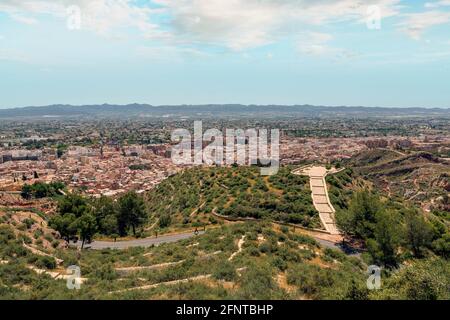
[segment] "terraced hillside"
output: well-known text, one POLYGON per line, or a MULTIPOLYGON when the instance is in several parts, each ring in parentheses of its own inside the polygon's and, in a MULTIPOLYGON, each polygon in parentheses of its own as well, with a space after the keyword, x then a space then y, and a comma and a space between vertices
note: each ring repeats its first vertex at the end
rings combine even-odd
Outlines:
POLYGON ((421 206, 429 211, 433 205, 437 207, 442 204, 442 201, 450 191, 450 161, 435 156, 429 153, 424 152, 420 152, 404 155, 392 151, 382 150, 371 150, 353 158, 349 163, 353 168, 355 172, 372 181, 378 189, 383 190, 390 196, 399 196, 421 206))
POLYGON ((54 237, 59 237, 56 231, 49 227, 48 222, 48 216, 44 213, 35 207, 8 207, 0 206, 0 224, 8 225, 14 233, 17 238, 21 240, 23 244, 38 249, 36 250, 51 251, 63 245, 63 241, 54 237))
MULTIPOLYGON (((364 232, 370 232, 364 240, 368 250, 357 257, 325 246, 307 235, 303 229, 277 225, 263 218, 300 223, 312 227, 320 223, 311 202, 308 178, 291 174, 291 168, 282 168, 277 176, 261 177, 258 168, 193 168, 173 176, 145 196, 150 222, 148 226, 159 225, 158 230, 215 223, 214 212, 229 216, 260 218, 252 221, 226 223, 208 227, 205 233, 172 243, 163 243, 158 246, 127 248, 120 250, 80 250, 66 246, 37 213, 20 210, 3 210, 0 221, 0 299, 417 299, 450 299, 449 284, 450 278, 448 264, 450 236, 447 228, 438 221, 424 221, 399 202, 388 204, 375 202, 377 210, 374 221, 364 218, 358 222, 364 232), (369 291, 366 286, 368 265, 388 262, 389 254, 396 259, 397 265, 385 265, 381 290, 369 291), (68 274, 66 268, 72 265, 80 266, 82 283, 80 290, 70 290, 66 287, 68 274), (400 219, 390 221, 388 214, 400 219)), ((352 204, 356 189, 366 189, 377 193, 370 184, 349 168, 327 178, 333 203, 339 213, 347 214, 372 207, 352 204)))
POLYGON ((37 256, 27 249, 17 250, 18 240, 7 226, 0 226, 0 299, 303 299, 411 299, 415 297, 448 299, 449 271, 447 261, 436 257, 413 262, 398 272, 384 275, 382 290, 368 291, 366 285, 367 264, 355 257, 349 257, 338 251, 322 247, 313 239, 285 227, 280 228, 265 222, 243 222, 209 230, 206 234, 179 242, 148 248, 131 248, 123 250, 86 250, 80 253, 75 249, 57 249, 53 254, 64 260, 59 267, 46 264, 39 269, 33 266, 37 256), (65 268, 74 264, 80 267, 83 280, 79 290, 70 290, 66 287, 65 268))
POLYGON ((169 225, 186 225, 199 226, 206 223, 214 222, 215 218, 211 213, 238 218, 268 218, 279 221, 292 223, 313 228, 320 228, 320 223, 317 212, 313 206, 311 196, 308 177, 293 175, 289 167, 280 168, 278 174, 271 176, 261 176, 259 168, 250 167, 217 168, 196 168, 190 169, 169 178, 147 194, 148 209, 151 213, 156 215, 160 222, 170 221, 169 225))

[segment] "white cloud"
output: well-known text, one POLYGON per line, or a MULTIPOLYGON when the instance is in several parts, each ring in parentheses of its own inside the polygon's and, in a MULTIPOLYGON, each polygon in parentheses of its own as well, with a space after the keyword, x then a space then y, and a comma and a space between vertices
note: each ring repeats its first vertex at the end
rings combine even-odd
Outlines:
POLYGON ((240 50, 265 45, 276 41, 285 36, 305 32, 312 25, 317 25, 342 21, 363 21, 367 14, 367 6, 372 5, 378 5, 384 18, 398 14, 400 0, 368 0, 363 3, 352 0, 255 0, 193 0, 189 1, 181 0, 155 0, 155 2, 166 8, 172 17, 171 25, 176 36, 181 37, 184 41, 201 42, 223 45, 234 50, 240 50))
POLYGON ((416 40, 419 40, 425 31, 429 28, 439 25, 446 24, 450 22, 450 12, 432 11, 427 11, 427 12, 404 14, 405 20, 398 24, 401 30, 407 34, 412 38, 416 40))
POLYGON ((37 23, 39 15, 45 14, 50 15, 64 19, 68 17, 67 9, 74 5, 80 8, 81 15, 82 29, 91 30, 95 32, 105 34, 115 29, 135 27, 148 36, 157 36, 161 34, 158 26, 149 22, 150 16, 158 11, 147 7, 141 7, 134 5, 132 0, 80 0, 76 1, 70 0, 61 0, 57 2, 48 0, 2 0, 0 3, 0 12, 5 12, 17 21, 29 24, 30 23, 37 23))
POLYGON ((400 0, 369 0, 362 2, 351 0, 153 0, 152 2, 159 5, 160 9, 142 6, 131 0, 61 0, 57 2, 52 0, 0 0, 0 10, 16 17, 23 22, 31 22, 40 14, 49 14, 62 18, 66 17, 66 9, 75 3, 83 11, 83 28, 106 34, 118 28, 136 27, 148 38, 162 37, 174 43, 187 43, 191 44, 202 43, 224 46, 233 50, 243 50, 268 44, 277 41, 285 36, 292 35, 307 31, 310 26, 343 21, 363 21, 367 14, 367 6, 378 5, 384 18, 398 14, 400 0), (170 22, 163 26, 159 23, 152 22, 152 16, 163 12, 170 22))
POLYGON ((440 1, 432 2, 428 2, 423 5, 427 8, 435 8, 445 6, 450 6, 450 0, 442 0, 440 1))
POLYGON ((312 32, 308 32, 301 35, 297 43, 297 47, 298 51, 302 54, 317 56, 325 56, 337 60, 345 60, 352 59, 359 55, 355 53, 341 48, 334 47, 328 43, 333 40, 333 36, 329 34, 324 33, 312 32))
POLYGON ((297 47, 300 52, 311 55, 323 55, 334 52, 336 50, 326 44, 333 39, 332 35, 324 33, 310 32, 305 34, 301 36, 298 42, 297 47))

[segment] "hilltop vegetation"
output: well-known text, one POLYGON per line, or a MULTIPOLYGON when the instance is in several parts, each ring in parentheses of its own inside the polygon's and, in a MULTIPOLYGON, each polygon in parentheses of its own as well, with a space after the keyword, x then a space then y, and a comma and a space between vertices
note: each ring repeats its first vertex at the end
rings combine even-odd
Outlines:
POLYGON ((346 170, 326 178, 330 188, 330 198, 336 209, 336 219, 339 227, 349 239, 360 240, 367 249, 369 263, 374 263, 391 268, 395 268, 400 264, 412 258, 423 258, 438 255, 448 259, 450 255, 450 232, 446 220, 440 217, 431 214, 426 216, 412 204, 404 201, 400 197, 396 198, 386 197, 351 170, 346 170))
POLYGON ((64 260, 60 266, 51 261, 35 255, 22 246, 8 225, 0 227, 0 259, 0 298, 5 299, 354 299, 449 299, 450 272, 447 261, 439 258, 431 258, 420 260, 411 260, 408 266, 400 270, 384 270, 381 290, 371 291, 366 288, 367 264, 355 257, 349 257, 339 251, 323 248, 313 239, 287 228, 278 228, 269 223, 259 222, 245 222, 212 229, 204 235, 174 243, 148 248, 134 248, 119 250, 84 251, 80 253, 73 249, 58 249, 53 254, 64 260), (81 276, 85 279, 80 290, 69 290, 66 286, 66 280, 56 280, 47 272, 39 274, 32 268, 38 266, 45 271, 63 272, 69 265, 78 265, 81 269, 81 276))
MULTIPOLYGON (((75 193, 70 193, 54 198, 57 202, 56 212, 49 220, 49 224, 67 241, 78 238, 84 243, 93 239, 96 235, 116 238, 131 235, 135 237, 144 237, 171 231, 196 228, 219 223, 218 215, 236 218, 268 219, 296 224, 312 228, 320 227, 319 216, 313 207, 307 178, 290 174, 291 168, 281 168, 278 174, 273 176, 261 176, 258 167, 206 168, 197 167, 186 170, 167 179, 143 196, 130 192, 117 198, 102 197, 97 199, 91 198, 75 193)), ((24 198, 52 197, 64 186, 57 184, 36 184, 34 185, 25 185, 22 192, 24 198)))
MULTIPOLYGON (((224 226, 217 229, 212 229, 206 234, 192 239, 145 249, 141 248, 122 250, 83 251, 80 255, 73 249, 58 250, 55 254, 64 260, 62 268, 75 264, 81 267, 82 277, 87 279, 79 291, 66 289, 64 280, 55 280, 46 274, 38 275, 29 268, 32 254, 27 249, 22 249, 20 255, 7 250, 1 250, 1 260, 9 262, 0 265, 0 273, 2 281, 0 285, 0 297, 11 299, 140 299, 158 298, 181 299, 289 299, 312 298, 344 298, 350 289, 349 284, 353 280, 361 287, 364 281, 363 266, 357 259, 349 258, 336 251, 321 248, 313 239, 293 232, 286 228, 281 230, 273 227, 270 223, 250 222, 224 226), (159 284, 196 277, 200 279, 182 283, 169 285, 159 284), (241 250, 239 250, 239 239, 244 239, 241 250), (140 287, 156 285, 145 290, 140 287), (304 278, 310 279, 305 283, 304 278)), ((17 240, 9 227, 1 227, 0 242, 3 248, 15 247, 17 240)))
POLYGON ((306 227, 320 227, 317 211, 313 206, 307 177, 303 177, 291 174, 291 167, 280 168, 279 172, 272 176, 261 176, 258 167, 237 167, 227 168, 216 167, 212 168, 197 168, 189 169, 167 179, 147 194, 148 210, 158 217, 161 225, 177 224, 182 225, 201 225, 215 220, 211 213, 237 218, 253 218, 262 219, 267 218, 279 221, 300 224, 306 227))
POLYGON ((109 236, 115 238, 128 235, 130 232, 134 236, 138 236, 137 229, 143 227, 149 218, 149 214, 145 207, 143 198, 134 192, 128 192, 117 199, 117 201, 111 198, 103 197, 96 199, 86 198, 78 194, 69 194, 61 198, 58 203, 57 214, 50 219, 50 226, 57 230, 63 239, 68 241, 78 236, 82 241, 82 248, 86 241, 90 241, 96 234, 109 236))
POLYGON ((314 239, 302 234, 302 230, 274 224, 269 220, 293 222, 310 227, 318 226, 317 215, 311 202, 308 178, 290 174, 291 168, 281 168, 277 175, 270 177, 259 176, 259 168, 246 167, 234 168, 192 168, 169 178, 144 196, 129 193, 117 199, 106 198, 88 199, 76 194, 60 197, 56 215, 49 221, 65 239, 77 235, 87 241, 96 234, 113 236, 128 235, 142 236, 152 226, 159 231, 217 223, 217 228, 209 228, 205 234, 175 243, 168 243, 155 247, 118 250, 84 250, 80 252, 73 248, 64 248, 58 234, 48 227, 45 220, 38 220, 37 214, 32 216, 33 222, 20 212, 3 213, 0 223, 0 298, 5 299, 353 299, 450 299, 449 232, 444 218, 433 215, 424 216, 399 198, 389 199, 353 170, 348 169, 327 177, 331 199, 337 211, 338 224, 347 235, 362 242, 367 250, 359 257, 349 256, 340 251, 323 247, 314 239), (65 279, 53 279, 51 272, 63 273, 70 264, 79 266, 84 280, 80 290, 67 290, 65 279), (370 263, 383 266, 381 290, 367 290, 367 267, 370 263), (250 217, 258 220, 220 225, 213 213, 241 218, 250 217), (32 253, 31 246, 40 250, 41 254, 32 253), (28 239, 34 232, 38 238, 28 239))
POLYGON ((14 237, 17 239, 19 244, 31 245, 40 250, 52 250, 61 246, 62 241, 55 239, 56 232, 48 226, 47 218, 43 213, 36 210, 34 211, 29 211, 26 209, 19 210, 15 209, 0 208, 0 227, 5 228, 6 227, 14 233, 14 237))
POLYGON ((21 191, 21 196, 25 199, 29 199, 34 198, 36 199, 50 197, 54 197, 62 194, 61 191, 66 189, 64 183, 60 182, 53 182, 48 184, 40 182, 36 182, 32 185, 24 184, 21 191))

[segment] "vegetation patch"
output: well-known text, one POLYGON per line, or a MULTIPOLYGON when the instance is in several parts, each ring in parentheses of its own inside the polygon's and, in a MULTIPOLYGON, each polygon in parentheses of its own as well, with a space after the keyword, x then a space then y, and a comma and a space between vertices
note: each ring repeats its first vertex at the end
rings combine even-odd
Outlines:
MULTIPOLYGON (((313 206, 307 177, 290 174, 292 168, 288 167, 280 168, 278 174, 269 177, 261 176, 258 168, 252 167, 236 167, 226 168, 215 167, 211 168, 192 168, 169 178, 147 194, 148 209, 162 220, 167 221, 167 215, 171 216, 171 224, 199 226, 210 222, 208 217, 215 213, 233 218, 249 218, 262 219, 267 218, 289 223, 300 224, 306 227, 320 227, 317 211, 313 206)), ((170 224, 165 221, 164 226, 170 224)))

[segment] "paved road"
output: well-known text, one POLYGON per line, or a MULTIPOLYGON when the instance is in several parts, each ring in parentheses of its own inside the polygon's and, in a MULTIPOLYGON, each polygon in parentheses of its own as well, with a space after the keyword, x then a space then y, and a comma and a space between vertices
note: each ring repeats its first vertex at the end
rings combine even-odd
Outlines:
POLYGON ((330 241, 326 240, 317 238, 314 239, 322 246, 326 248, 335 249, 339 250, 350 256, 357 256, 357 257, 361 255, 361 251, 358 250, 351 247, 347 245, 343 245, 342 241, 337 243, 330 241))
MULTIPOLYGON (((186 239, 196 236, 194 232, 187 232, 189 233, 184 233, 168 235, 163 235, 156 238, 150 238, 131 240, 112 242, 114 241, 94 241, 89 244, 85 244, 85 248, 88 249, 98 250, 105 249, 124 249, 132 247, 149 247, 153 245, 157 246, 164 243, 170 243, 175 242, 186 239)), ((359 252, 355 251, 348 247, 344 247, 339 243, 314 237, 317 242, 324 247, 333 249, 337 249, 342 251, 350 255, 359 255, 359 252)), ((76 243, 71 243, 70 246, 76 246, 81 247, 81 240, 76 243)), ((204 231, 199 231, 197 235, 201 235, 205 233, 204 231)))
MULTIPOLYGON (((164 243, 168 243, 175 242, 186 239, 196 236, 195 232, 187 232, 189 233, 184 233, 168 235, 162 235, 157 237, 123 241, 119 241, 115 242, 111 241, 94 241, 89 244, 85 244, 84 248, 88 248, 96 250, 107 249, 125 249, 131 247, 149 247, 153 245, 157 246, 164 243)), ((71 243, 71 245, 75 245, 81 248, 81 240, 76 243, 71 243)), ((204 234, 204 231, 199 231, 198 235, 204 234)))

